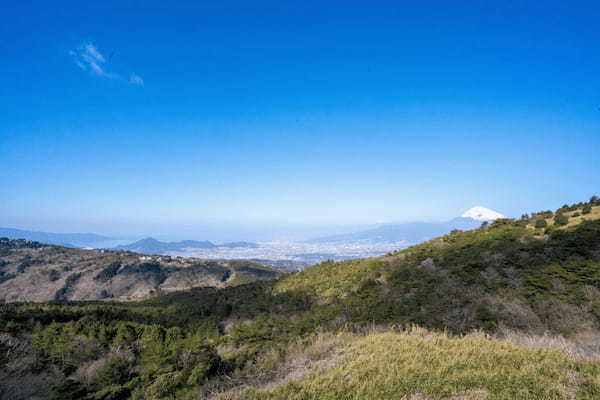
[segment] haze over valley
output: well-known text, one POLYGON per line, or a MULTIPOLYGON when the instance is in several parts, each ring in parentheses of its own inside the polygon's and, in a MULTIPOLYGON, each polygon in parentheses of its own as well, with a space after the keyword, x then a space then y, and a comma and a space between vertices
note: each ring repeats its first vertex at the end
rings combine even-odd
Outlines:
POLYGON ((26 231, 16 229, 0 228, 0 237, 31 240, 70 247, 123 250, 144 254, 156 255, 160 254, 174 256, 222 260, 251 260, 289 270, 296 270, 328 260, 340 261, 354 258, 377 257, 444 234, 456 229, 467 230, 479 227, 482 222, 491 221, 504 216, 500 213, 478 206, 468 210, 460 216, 444 222, 419 222, 388 224, 382 224, 366 230, 299 241, 277 240, 256 243, 247 241, 216 243, 206 240, 187 240, 168 242, 162 241, 149 237, 138 240, 119 239, 93 234, 61 234, 26 231), (106 244, 119 243, 115 248, 106 244))

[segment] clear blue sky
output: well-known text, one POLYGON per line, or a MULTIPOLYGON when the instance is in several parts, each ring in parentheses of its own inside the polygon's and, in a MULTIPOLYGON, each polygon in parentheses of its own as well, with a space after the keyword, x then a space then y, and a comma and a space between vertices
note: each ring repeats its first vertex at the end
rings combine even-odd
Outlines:
POLYGON ((89 230, 113 233, 203 232, 201 226, 262 227, 339 226, 391 221, 449 219, 478 203, 512 216, 586 199, 600 189, 600 6, 595 2, 278 2, 25 1, 4 4, 0 21, 0 225, 60 231, 89 230))

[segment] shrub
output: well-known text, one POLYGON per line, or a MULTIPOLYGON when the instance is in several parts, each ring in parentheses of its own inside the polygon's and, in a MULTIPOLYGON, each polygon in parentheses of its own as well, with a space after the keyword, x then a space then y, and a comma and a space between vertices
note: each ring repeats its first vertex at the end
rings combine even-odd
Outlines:
POLYGON ((117 275, 118 272, 121 267, 121 263, 117 262, 115 262, 105 268, 97 274, 94 278, 94 280, 103 281, 101 282, 106 282, 113 278, 113 277, 117 275))
POLYGON ((76 381, 71 379, 67 379, 55 385, 45 394, 44 398, 47 400, 71 400, 80 399, 84 397, 87 393, 85 387, 80 383, 76 381))
POLYGON ((552 211, 548 210, 539 212, 535 213, 532 213, 531 216, 533 218, 541 218, 539 217, 546 219, 552 218, 554 215, 554 213, 552 211))
POLYGON ((113 357, 106 365, 102 370, 99 377, 99 382, 102 386, 106 386, 114 384, 123 384, 127 382, 130 378, 130 363, 125 359, 121 357, 113 357))
POLYGON ((70 292, 81 277, 83 275, 80 273, 76 273, 67 277, 64 287, 58 290, 55 294, 55 300, 60 301, 67 300, 70 292))
POLYGON ((86 398, 92 400, 122 400, 131 399, 131 390, 125 386, 115 384, 110 386, 104 387, 97 392, 93 395, 86 398))
POLYGON ((167 268, 163 268, 160 263, 154 262, 146 262, 148 263, 143 263, 124 267, 120 273, 127 275, 137 274, 138 275, 143 275, 150 279, 153 279, 157 285, 162 283, 166 280, 168 276, 167 272, 167 268))
POLYGON ((528 224, 528 220, 526 219, 521 219, 514 222, 515 226, 522 227, 526 227, 528 224))
POLYGON ((592 210, 591 204, 587 204, 583 207, 582 214, 585 215, 590 214, 592 210))
POLYGON ((535 223, 535 228, 540 229, 546 228, 548 224, 547 223, 545 219, 537 219, 535 223))
POLYGON ((0 270, 0 284, 16 277, 16 275, 14 274, 5 272, 0 270))
POLYGON ((169 372, 171 373, 166 373, 159 376, 155 379, 152 382, 146 389, 144 394, 144 398, 149 399, 156 399, 167 398, 173 395, 177 388, 182 382, 183 374, 180 372, 169 372))
POLYGON ((496 228, 510 226, 514 224, 514 220, 510 218, 498 218, 500 219, 496 219, 492 224, 491 227, 496 228))
POLYGON ((569 217, 564 214, 556 214, 554 220, 554 221, 557 226, 562 226, 567 225, 569 221, 569 217))
POLYGON ((35 262, 28 258, 24 260, 18 265, 17 270, 18 273, 24 273, 26 270, 28 268, 34 264, 35 262))
POLYGON ((49 280, 52 282, 56 281, 60 279, 60 272, 57 270, 51 270, 49 273, 49 280))
POLYGON ((126 348, 130 347, 138 338, 139 334, 135 327, 132 325, 124 323, 120 323, 117 328, 116 334, 113 340, 113 346, 120 346, 126 348))

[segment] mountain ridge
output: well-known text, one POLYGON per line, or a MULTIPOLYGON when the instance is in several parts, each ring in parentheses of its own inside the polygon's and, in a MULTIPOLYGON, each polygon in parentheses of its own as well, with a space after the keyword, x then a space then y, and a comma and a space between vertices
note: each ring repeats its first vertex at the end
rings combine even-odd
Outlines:
POLYGON ((449 232, 455 229, 467 230, 476 228, 480 226, 482 222, 469 218, 458 217, 449 221, 439 222, 413 222, 396 224, 392 223, 388 224, 384 224, 372 229, 346 234, 335 235, 311 239, 306 242, 310 243, 354 242, 360 241, 377 242, 404 242, 406 245, 415 244, 449 232))
POLYGON ((70 248, 20 239, 0 238, 0 300, 7 302, 29 301, 76 300, 128 301, 148 298, 163 293, 188 289, 199 286, 223 287, 251 282, 256 279, 272 279, 279 276, 282 272, 248 261, 222 261, 164 256, 148 256, 132 252, 70 248))
POLYGON ((0 227, 0 237, 6 237, 12 239, 24 239, 45 243, 70 247, 84 247, 90 244, 111 240, 113 238, 93 233, 55 233, 39 231, 32 231, 10 228, 0 227))
POLYGON ((204 241, 186 240, 175 242, 163 242, 150 237, 125 245, 120 245, 113 248, 110 250, 124 250, 144 254, 166 254, 172 252, 182 251, 190 248, 213 249, 221 247, 234 248, 240 247, 241 248, 254 248, 259 246, 255 243, 249 242, 232 242, 220 244, 215 244, 209 241, 204 241))

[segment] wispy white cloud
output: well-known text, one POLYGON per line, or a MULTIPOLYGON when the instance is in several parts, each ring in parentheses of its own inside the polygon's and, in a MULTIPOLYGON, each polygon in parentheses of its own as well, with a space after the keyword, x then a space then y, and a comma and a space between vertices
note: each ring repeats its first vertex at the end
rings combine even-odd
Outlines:
POLYGON ((105 67, 106 61, 105 57, 101 53, 93 43, 86 43, 79 47, 78 49, 70 51, 71 56, 73 56, 76 63, 81 69, 89 72, 95 75, 111 79, 115 79, 121 76, 118 74, 107 71, 105 67))
MULTIPOLYGON (((93 43, 89 42, 83 44, 76 49, 68 52, 73 58, 77 66, 81 69, 91 74, 109 79, 123 79, 121 75, 115 72, 109 71, 107 64, 107 60, 97 47, 93 43)), ((144 81, 142 77, 131 72, 128 82, 130 84, 140 86, 144 86, 144 81)))
POLYGON ((129 82, 131 84, 142 86, 144 86, 144 81, 139 75, 135 74, 131 74, 129 82))

